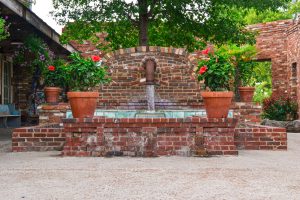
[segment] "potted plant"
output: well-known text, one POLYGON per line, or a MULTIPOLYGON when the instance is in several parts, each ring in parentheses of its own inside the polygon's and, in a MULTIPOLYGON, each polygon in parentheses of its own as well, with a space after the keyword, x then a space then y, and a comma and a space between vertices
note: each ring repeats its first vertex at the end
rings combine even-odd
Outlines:
POLYGON ((234 45, 228 45, 223 47, 228 50, 228 51, 231 56, 231 61, 235 67, 235 89, 236 99, 245 102, 252 102, 255 89, 255 82, 253 79, 255 63, 253 59, 255 58, 256 54, 256 50, 255 46, 247 44, 245 45, 240 46, 234 45))
POLYGON ((240 100, 244 102, 252 102, 253 100, 254 93, 255 89, 255 83, 252 79, 253 70, 255 63, 252 61, 248 61, 250 62, 246 62, 239 65, 240 79, 240 85, 238 88, 240 100))
POLYGON ((67 80, 66 79, 67 84, 71 91, 67 93, 72 112, 74 118, 89 118, 94 116, 95 108, 96 110, 97 100, 99 96, 99 92, 92 91, 94 87, 102 83, 106 83, 110 81, 110 78, 107 77, 107 67, 102 65, 102 59, 98 56, 92 56, 88 58, 84 58, 77 53, 72 53, 70 56, 71 61, 65 68, 67 80))
POLYGON ((52 104, 58 103, 59 99, 59 95, 61 91, 61 88, 64 88, 66 79, 64 71, 65 64, 64 60, 60 59, 53 61, 53 65, 50 65, 44 68, 42 73, 44 81, 45 87, 44 86, 45 99, 47 103, 54 103, 52 104))
POLYGON ((198 75, 198 81, 204 81, 206 91, 201 92, 204 102, 204 104, 208 118, 227 118, 229 109, 233 95, 233 92, 230 91, 230 82, 233 77, 233 72, 234 72, 232 63, 230 61, 228 52, 221 48, 212 52, 211 50, 207 51, 202 51, 202 54, 208 55, 207 59, 200 60, 197 67, 196 71, 198 75))

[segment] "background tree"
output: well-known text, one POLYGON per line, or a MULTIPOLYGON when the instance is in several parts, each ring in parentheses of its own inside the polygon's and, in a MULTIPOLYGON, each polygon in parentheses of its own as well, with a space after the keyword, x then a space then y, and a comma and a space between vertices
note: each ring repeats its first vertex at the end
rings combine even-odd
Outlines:
POLYGON ((186 47, 192 51, 199 43, 199 38, 205 41, 210 41, 216 43, 220 43, 227 41, 239 43, 254 42, 252 34, 245 32, 244 27, 245 23, 243 17, 240 12, 240 9, 251 8, 261 11, 266 9, 275 10, 286 5, 289 0, 241 0, 237 1, 233 0, 213 0, 209 1, 197 0, 139 0, 135 1, 115 0, 53 0, 56 11, 52 12, 60 23, 67 25, 62 41, 75 40, 96 39, 93 33, 102 32, 109 32, 107 40, 112 43, 111 45, 113 49, 139 45, 156 45, 186 47), (113 42, 118 40, 119 44, 113 42))

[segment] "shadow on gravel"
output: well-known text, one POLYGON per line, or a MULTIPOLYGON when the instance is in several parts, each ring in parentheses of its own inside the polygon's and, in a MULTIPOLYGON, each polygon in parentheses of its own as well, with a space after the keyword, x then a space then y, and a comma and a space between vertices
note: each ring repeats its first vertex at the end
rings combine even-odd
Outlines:
POLYGON ((0 153, 3 152, 11 152, 11 143, 12 133, 13 129, 11 128, 0 128, 0 153))

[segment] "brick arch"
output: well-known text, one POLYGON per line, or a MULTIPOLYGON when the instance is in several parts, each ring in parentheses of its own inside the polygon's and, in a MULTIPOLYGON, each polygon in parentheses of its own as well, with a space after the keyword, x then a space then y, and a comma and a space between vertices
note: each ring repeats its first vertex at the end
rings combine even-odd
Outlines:
POLYGON ((127 109, 146 109, 146 101, 145 84, 143 80, 145 77, 145 71, 143 65, 143 60, 146 58, 152 58, 156 60, 157 64, 157 68, 155 73, 156 91, 156 95, 155 99, 157 109, 176 109, 184 107, 194 108, 201 107, 200 86, 198 82, 192 78, 193 69, 192 56, 184 49, 168 47, 149 47, 148 52, 146 47, 133 47, 135 48, 122 49, 109 53, 104 56, 104 61, 106 65, 110 67, 112 80, 111 84, 102 86, 99 88, 100 92, 100 100, 98 106, 107 109, 111 108, 114 109, 118 108, 127 109))

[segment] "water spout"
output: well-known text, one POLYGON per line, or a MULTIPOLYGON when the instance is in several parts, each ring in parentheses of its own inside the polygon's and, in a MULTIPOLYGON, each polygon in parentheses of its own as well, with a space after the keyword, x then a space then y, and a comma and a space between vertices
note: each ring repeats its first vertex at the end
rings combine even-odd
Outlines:
POLYGON ((148 104, 148 110, 151 111, 155 111, 155 86, 153 85, 146 85, 146 96, 148 104))
POLYGON ((155 78, 156 62, 152 59, 147 59, 145 63, 146 81, 146 96, 148 104, 148 111, 155 111, 155 86, 154 88, 155 81, 154 83, 155 78))

